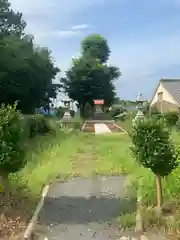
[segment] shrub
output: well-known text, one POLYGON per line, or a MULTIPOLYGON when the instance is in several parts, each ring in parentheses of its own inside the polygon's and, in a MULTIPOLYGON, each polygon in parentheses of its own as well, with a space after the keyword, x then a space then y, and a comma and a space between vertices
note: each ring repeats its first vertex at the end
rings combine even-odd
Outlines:
POLYGON ((164 117, 167 122, 170 126, 175 126, 177 121, 178 121, 179 116, 178 112, 174 111, 170 111, 172 112, 168 112, 164 114, 164 117))
POLYGON ((168 175, 177 167, 178 163, 177 158, 178 160, 178 154, 174 146, 171 141, 170 136, 170 131, 166 124, 162 119, 158 121, 153 118, 148 118, 141 121, 137 121, 133 126, 132 133, 131 135, 133 144, 132 149, 133 154, 136 159, 142 166, 146 168, 150 168, 156 176, 157 190, 157 204, 160 209, 162 202, 162 195, 161 178, 168 175))
POLYGON ((25 122, 26 120, 26 125, 28 130, 29 138, 33 138, 37 135, 41 135, 45 134, 50 133, 52 132, 52 128, 50 124, 49 119, 44 116, 37 114, 36 115, 28 116, 26 117, 25 122))
POLYGON ((24 128, 22 122, 22 116, 20 112, 16 110, 16 105, 12 106, 8 105, 9 106, 2 105, 0 108, 0 174, 3 175, 8 175, 9 173, 13 173, 19 170, 24 167, 25 163, 23 144, 24 136, 24 128))

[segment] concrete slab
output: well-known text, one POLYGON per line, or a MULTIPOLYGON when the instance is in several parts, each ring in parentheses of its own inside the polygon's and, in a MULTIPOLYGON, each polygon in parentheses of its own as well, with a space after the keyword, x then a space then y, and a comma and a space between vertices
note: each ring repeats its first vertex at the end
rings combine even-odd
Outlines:
POLYGON ((111 133, 111 131, 106 124, 102 123, 98 123, 94 125, 95 127, 95 132, 96 134, 100 134, 111 133))

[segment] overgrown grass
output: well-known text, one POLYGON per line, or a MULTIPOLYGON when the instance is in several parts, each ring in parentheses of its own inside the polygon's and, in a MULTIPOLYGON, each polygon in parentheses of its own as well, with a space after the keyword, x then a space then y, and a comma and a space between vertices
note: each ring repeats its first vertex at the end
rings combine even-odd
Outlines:
MULTIPOLYGON (((129 174, 129 176, 127 184, 132 185, 135 191, 138 184, 138 180, 141 176, 143 182, 142 193, 145 205, 154 205, 156 200, 155 183, 155 175, 148 169, 142 168, 135 160, 132 156, 130 151, 131 143, 130 137, 126 134, 97 135, 95 136, 90 134, 80 133, 75 133, 60 131, 56 137, 47 136, 45 137, 38 137, 33 144, 29 144, 27 155, 28 163, 24 169, 17 174, 12 176, 14 184, 24 185, 28 191, 34 195, 38 195, 44 185, 54 180, 58 176, 62 178, 70 177, 75 175, 88 177, 94 173, 94 172, 105 175, 129 174)), ((180 167, 163 180, 164 198, 167 202, 179 197, 180 187, 180 167)), ((173 138, 176 144, 180 144, 179 135, 177 133, 173 133, 173 138)))
POLYGON ((19 235, 24 231, 35 209, 37 203, 40 198, 42 188, 56 179, 56 177, 63 179, 76 175, 76 170, 74 162, 78 162, 78 157, 87 149, 87 142, 91 135, 83 134, 65 129, 57 131, 56 135, 38 136, 31 140, 30 139, 26 145, 26 157, 28 162, 24 169, 15 174, 10 175, 9 177, 12 189, 11 196, 9 200, 11 203, 7 209, 3 196, 0 196, 1 205, 0 206, 0 215, 1 219, 0 230, 0 237, 3 236, 3 239, 22 239, 19 235))
MULTIPOLYGON (((152 205, 155 204, 155 177, 150 170, 142 168, 133 158, 130 150, 131 144, 131 140, 128 134, 119 134, 119 133, 103 135, 96 135, 79 132, 72 132, 65 130, 59 130, 56 136, 45 136, 36 138, 27 145, 27 154, 26 156, 28 163, 25 168, 21 170, 18 174, 11 175, 11 181, 15 189, 29 197, 29 201, 27 198, 23 200, 25 204, 28 208, 28 201, 33 203, 32 208, 38 199, 43 186, 53 181, 58 177, 62 179, 74 176, 81 176, 88 177, 95 173, 106 175, 128 174, 128 178, 127 185, 131 185, 131 190, 136 190, 139 178, 141 175, 143 182, 142 192, 144 203, 148 205, 152 205)), ((179 198, 180 186, 180 166, 169 176, 163 180, 164 198, 166 202, 179 198)), ((127 225, 131 226, 134 222, 134 216, 132 213, 131 216, 125 216, 121 222, 122 225, 127 225)), ((180 134, 173 132, 172 137, 177 146, 180 145, 180 134)), ((129 129, 125 128, 125 130, 130 130, 130 122, 128 122, 129 129)))
POLYGON ((11 180, 14 185, 22 187, 23 191, 28 191, 28 194, 32 196, 37 196, 41 193, 42 187, 51 182, 57 177, 63 178, 73 174, 73 170, 72 161, 73 157, 81 148, 85 148, 86 142, 85 144, 84 138, 89 136, 82 135, 78 133, 69 131, 61 130, 57 134, 56 136, 41 136, 37 137, 34 141, 31 141, 27 147, 27 152, 26 156, 27 160, 27 165, 21 171, 16 174, 11 175, 11 180))
POLYGON ((118 125, 128 132, 131 132, 132 130, 132 120, 133 120, 131 116, 129 116, 125 121, 117 120, 116 123, 118 125))

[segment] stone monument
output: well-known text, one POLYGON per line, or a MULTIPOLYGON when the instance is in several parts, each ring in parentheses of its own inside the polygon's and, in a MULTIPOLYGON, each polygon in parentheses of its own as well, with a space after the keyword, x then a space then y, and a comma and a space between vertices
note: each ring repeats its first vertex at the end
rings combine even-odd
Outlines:
POLYGON ((142 97, 142 93, 139 93, 137 99, 136 98, 137 107, 136 105, 137 113, 135 117, 134 121, 139 120, 144 118, 144 115, 142 111, 143 109, 143 102, 144 102, 142 97))
POLYGON ((63 102, 66 109, 66 110, 62 119, 63 120, 71 120, 72 118, 70 112, 70 106, 71 100, 63 100, 65 101, 61 101, 63 102))

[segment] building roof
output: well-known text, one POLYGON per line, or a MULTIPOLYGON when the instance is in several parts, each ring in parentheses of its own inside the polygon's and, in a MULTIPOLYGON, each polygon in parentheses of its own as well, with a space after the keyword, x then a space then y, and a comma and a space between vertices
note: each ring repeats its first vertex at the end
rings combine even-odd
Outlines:
POLYGON ((174 100, 179 104, 180 104, 180 79, 161 79, 159 83, 163 83, 162 84, 166 90, 170 93, 174 100))

